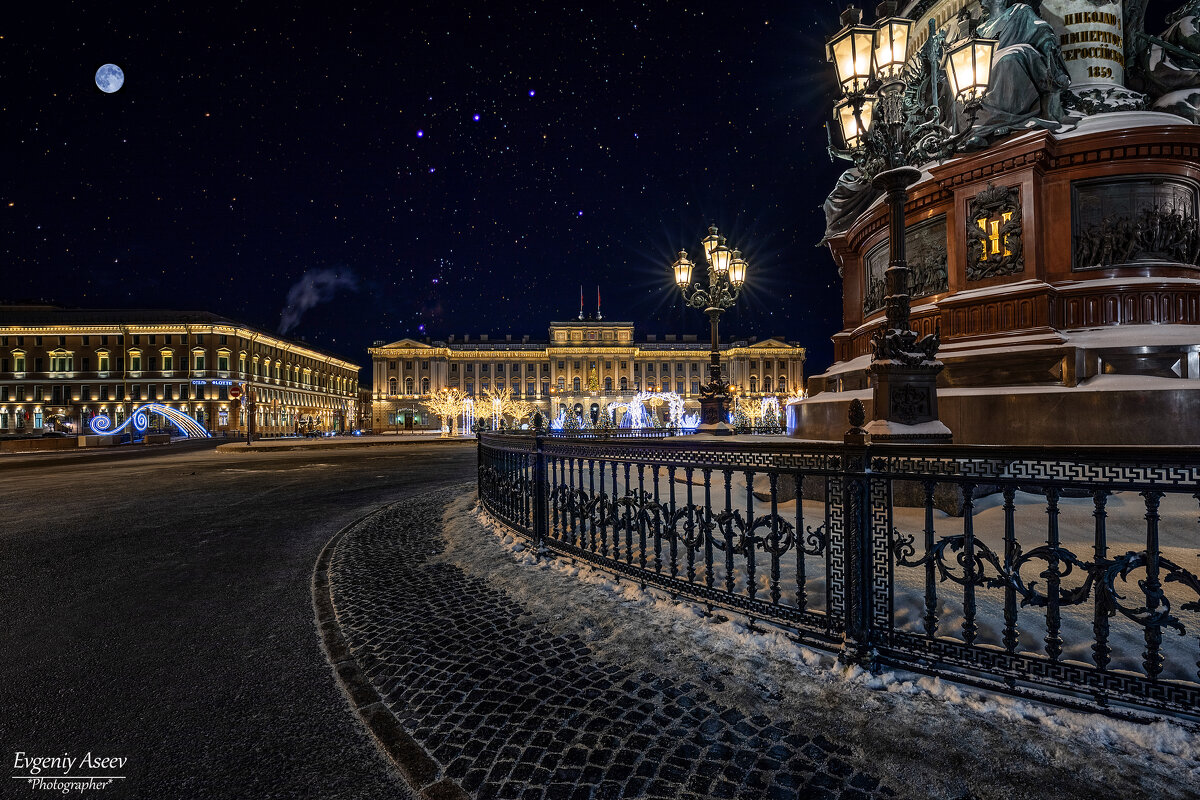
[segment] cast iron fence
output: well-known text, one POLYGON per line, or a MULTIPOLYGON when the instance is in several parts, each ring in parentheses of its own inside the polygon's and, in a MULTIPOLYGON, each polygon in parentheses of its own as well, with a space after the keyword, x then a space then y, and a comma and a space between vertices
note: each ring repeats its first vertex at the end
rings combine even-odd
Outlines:
POLYGON ((746 442, 694 437, 619 441, 488 433, 480 436, 478 485, 481 502, 491 515, 532 540, 536 552, 586 560, 618 576, 666 589, 675 596, 786 627, 801 641, 838 652, 846 660, 869 665, 891 665, 1082 708, 1157 708, 1200 718, 1200 584, 1195 569, 1200 551, 1200 448, 1130 448, 819 444, 782 439, 746 442))

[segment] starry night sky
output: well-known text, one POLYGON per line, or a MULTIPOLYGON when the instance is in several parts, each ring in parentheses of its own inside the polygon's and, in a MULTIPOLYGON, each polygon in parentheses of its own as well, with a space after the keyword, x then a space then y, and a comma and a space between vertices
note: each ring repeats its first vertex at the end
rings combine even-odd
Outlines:
POLYGON ((722 336, 781 335, 809 347, 808 374, 820 373, 833 357, 829 337, 840 328, 840 281, 827 250, 816 248, 825 224, 819 206, 843 167, 827 158, 823 125, 836 98, 822 43, 836 28, 841 1, 580 3, 566 10, 519 2, 441 2, 350 8, 337 4, 268 7, 267 3, 142 5, 138 3, 30 4, 0 20, 0 136, 5 160, 0 176, 0 302, 42 301, 70 307, 153 307, 211 311, 276 332, 290 291, 304 276, 329 279, 329 299, 302 315, 289 335, 365 365, 373 340, 486 333, 545 336, 548 321, 577 316, 581 282, 590 314, 599 284, 605 318, 634 320, 640 333, 707 333, 702 313, 682 307, 667 268, 680 247, 697 259, 700 239, 713 221, 750 260, 749 283, 738 308, 723 317, 722 336), (122 90, 106 95, 94 85, 95 70, 110 61, 126 73, 122 90))

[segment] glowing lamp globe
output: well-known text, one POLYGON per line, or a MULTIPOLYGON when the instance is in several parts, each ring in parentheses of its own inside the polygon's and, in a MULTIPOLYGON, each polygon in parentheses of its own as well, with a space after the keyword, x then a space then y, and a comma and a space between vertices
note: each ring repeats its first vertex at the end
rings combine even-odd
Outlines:
POLYGON ((883 79, 891 79, 898 78, 907 60, 908 46, 913 20, 902 17, 894 16, 879 20, 876 27, 877 32, 874 53, 876 74, 883 79))
MULTIPOLYGON (((861 12, 844 18, 844 27, 829 40, 827 47, 828 60, 834 64, 837 79, 844 92, 851 94, 865 91, 873 73, 873 63, 877 32, 875 28, 860 24, 861 12)), ((848 13, 858 9, 848 9, 848 13)))
POLYGON ((723 240, 712 252, 710 258, 711 264, 713 269, 716 274, 721 275, 728 272, 732 254, 731 250, 725 246, 723 240))
POLYGON ((741 256, 740 250, 733 250, 732 257, 729 268, 729 277, 731 285, 736 289, 740 289, 745 281, 748 264, 741 256))
POLYGON ((720 243, 720 238, 718 234, 718 229, 716 225, 709 226, 709 235, 701 241, 704 251, 706 259, 711 262, 712 253, 720 243))
POLYGON ((693 265, 687 257, 686 251, 679 251, 679 257, 672 265, 676 284, 682 288, 686 287, 690 284, 693 265))
POLYGON ((971 36, 961 40, 950 47, 946 57, 951 87, 956 98, 963 102, 980 99, 987 90, 990 80, 990 73, 996 40, 986 39, 971 36))
POLYGON ((839 102, 834 109, 834 116, 846 147, 851 150, 855 150, 862 145, 864 137, 871 127, 876 99, 874 95, 864 95, 862 105, 857 117, 852 103, 849 99, 839 102))

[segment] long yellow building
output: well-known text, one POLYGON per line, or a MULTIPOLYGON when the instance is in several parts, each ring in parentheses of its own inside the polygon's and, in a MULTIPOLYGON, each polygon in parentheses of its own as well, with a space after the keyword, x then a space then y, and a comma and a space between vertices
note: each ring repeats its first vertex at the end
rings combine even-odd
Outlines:
MULTIPOLYGON (((532 403, 552 417, 561 409, 593 414, 606 404, 645 391, 671 391, 684 398, 687 411, 697 409, 701 385, 707 381, 711 345, 693 335, 646 336, 637 342, 633 322, 598 320, 551 322, 548 341, 530 341, 528 337, 449 337, 444 341, 399 340, 387 344, 380 342, 368 350, 372 360, 372 422, 376 432, 403 425, 411 418, 422 428, 435 424, 424 402, 440 390, 451 386, 471 397, 487 392, 516 396, 532 403)), ((726 378, 746 396, 794 395, 803 388, 805 349, 796 343, 774 338, 759 341, 751 340, 719 345, 726 378)))
POLYGON ((308 347, 207 312, 147 310, 70 310, 49 306, 0 306, 0 435, 33 435, 52 430, 86 434, 92 418, 104 414, 118 426, 137 406, 154 401, 189 414, 214 433, 234 434, 246 429, 245 395, 253 391, 256 430, 259 435, 290 434, 302 426, 324 431, 348 430, 357 426, 358 366, 308 347))

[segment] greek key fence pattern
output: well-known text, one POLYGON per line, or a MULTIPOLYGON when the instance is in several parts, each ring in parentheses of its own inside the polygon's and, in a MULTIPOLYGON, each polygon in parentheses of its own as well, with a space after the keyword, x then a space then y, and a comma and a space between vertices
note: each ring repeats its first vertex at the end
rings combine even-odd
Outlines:
POLYGON ((730 611, 789 629, 797 638, 868 666, 895 666, 1067 705, 1122 713, 1155 708, 1200 720, 1200 450, 1184 448, 1016 448, 910 445, 816 445, 785 442, 587 441, 537 435, 482 434, 479 446, 479 495, 487 512, 531 541, 537 553, 587 561, 615 575, 702 605, 707 612, 730 611))

